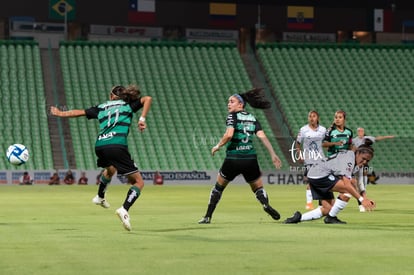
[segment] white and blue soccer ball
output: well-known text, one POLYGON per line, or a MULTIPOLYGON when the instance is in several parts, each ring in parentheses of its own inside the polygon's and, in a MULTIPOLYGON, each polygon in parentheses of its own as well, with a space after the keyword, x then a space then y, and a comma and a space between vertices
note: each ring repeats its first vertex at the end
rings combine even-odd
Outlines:
POLYGON ((26 146, 21 144, 14 144, 10 146, 9 146, 6 153, 7 158, 10 163, 17 166, 26 163, 29 159, 29 152, 26 146))

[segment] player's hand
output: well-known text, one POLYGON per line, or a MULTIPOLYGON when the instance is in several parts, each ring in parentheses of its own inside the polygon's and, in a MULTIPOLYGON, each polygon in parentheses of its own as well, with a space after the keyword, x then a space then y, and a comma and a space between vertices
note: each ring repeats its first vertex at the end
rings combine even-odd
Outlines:
POLYGON ((375 209, 376 208, 376 204, 375 201, 369 199, 365 197, 364 196, 364 200, 361 203, 367 211, 371 211, 375 209))
POLYGON ((57 115, 61 112, 60 111, 57 107, 53 106, 51 106, 50 111, 51 114, 55 116, 59 116, 57 115))
POLYGON ((272 157, 272 161, 274 165, 277 169, 280 169, 282 165, 282 163, 278 156, 277 155, 273 155, 272 157))
POLYGON ((211 153, 213 157, 214 155, 218 150, 219 152, 220 147, 217 145, 215 146, 211 149, 211 153))
POLYGON ((143 132, 146 128, 147 126, 145 121, 139 121, 138 124, 138 129, 141 131, 139 132, 143 132))

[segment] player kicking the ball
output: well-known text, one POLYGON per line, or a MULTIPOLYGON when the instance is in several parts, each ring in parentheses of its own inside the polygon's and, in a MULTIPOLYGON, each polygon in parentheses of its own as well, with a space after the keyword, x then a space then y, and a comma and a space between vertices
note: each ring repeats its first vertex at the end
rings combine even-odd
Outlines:
POLYGON ((125 229, 131 231, 130 217, 128 212, 130 208, 139 197, 144 186, 144 182, 138 169, 135 165, 128 150, 127 142, 127 138, 132 121, 133 114, 143 107, 138 124, 138 128, 142 133, 146 128, 145 118, 150 108, 152 101, 150 96, 140 96, 140 92, 136 86, 132 85, 127 87, 119 86, 113 87, 110 93, 110 100, 96 106, 85 109, 79 109, 62 111, 55 107, 51 107, 51 114, 60 117, 76 117, 85 116, 89 119, 97 119, 99 122, 99 133, 95 145, 95 152, 98 159, 97 162, 98 166, 105 168, 101 176, 97 195, 93 198, 92 202, 105 208, 109 208, 109 204, 105 198, 105 194, 107 187, 115 173, 127 177, 128 181, 131 185, 122 207, 117 209, 116 213, 120 218, 125 229))
POLYGON ((224 190, 230 181, 240 174, 244 175, 244 178, 249 184, 257 199, 263 207, 264 211, 270 215, 275 220, 279 220, 280 216, 278 212, 270 206, 267 194, 263 187, 260 169, 258 165, 257 156, 253 146, 252 136, 256 134, 270 153, 273 163, 278 170, 281 166, 281 162, 279 158, 275 153, 258 120, 251 114, 245 111, 244 108, 247 101, 253 108, 269 108, 269 102, 261 100, 261 89, 255 89, 243 94, 235 94, 229 97, 227 106, 229 112, 226 122, 227 128, 225 133, 217 145, 212 148, 211 152, 213 156, 222 146, 227 144, 226 157, 217 177, 217 181, 215 185, 211 190, 210 197, 206 213, 202 219, 197 223, 202 224, 209 224, 214 211, 219 201, 224 190))

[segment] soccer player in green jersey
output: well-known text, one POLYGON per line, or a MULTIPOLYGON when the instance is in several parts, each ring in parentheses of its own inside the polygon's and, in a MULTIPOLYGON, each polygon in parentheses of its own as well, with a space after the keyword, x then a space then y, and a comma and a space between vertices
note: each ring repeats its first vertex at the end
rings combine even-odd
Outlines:
POLYGON ((263 207, 264 211, 276 220, 280 220, 280 214, 270 206, 268 197, 263 185, 261 177, 261 172, 258 164, 256 152, 253 146, 252 138, 255 134, 260 139, 270 154, 274 165, 278 170, 281 166, 281 161, 274 151, 272 146, 264 132, 259 122, 254 115, 244 110, 247 101, 254 108, 268 108, 269 102, 264 101, 260 93, 262 89, 255 89, 243 94, 235 94, 229 97, 227 106, 229 112, 226 122, 227 128, 223 136, 217 145, 212 148, 211 152, 213 156, 221 147, 227 144, 226 157, 219 172, 215 186, 211 190, 210 197, 206 213, 203 218, 198 222, 201 224, 210 224, 212 215, 226 187, 237 175, 242 174, 244 178, 249 184, 257 199, 263 207))
POLYGON ((352 130, 345 126, 346 120, 346 114, 344 110, 339 110, 335 112, 334 121, 331 127, 327 130, 325 138, 323 143, 323 147, 327 147, 328 149, 327 155, 328 157, 340 151, 349 150, 353 148, 352 144, 352 140, 353 134, 352 130))
POLYGON ((137 126, 142 133, 146 128, 145 118, 150 108, 152 101, 151 96, 141 96, 138 87, 131 85, 127 87, 116 86, 111 89, 109 100, 101 104, 85 109, 61 110, 56 107, 51 107, 51 114, 60 117, 76 117, 85 116, 89 119, 97 119, 99 123, 99 133, 95 145, 95 152, 98 159, 97 162, 98 166, 105 168, 100 178, 100 182, 97 195, 93 198, 92 202, 105 208, 110 206, 105 197, 106 188, 115 173, 126 176, 131 186, 122 207, 117 209, 116 213, 120 218, 125 229, 131 230, 130 220, 128 211, 139 196, 144 186, 144 181, 128 150, 127 139, 132 121, 133 114, 142 108, 141 115, 137 126))

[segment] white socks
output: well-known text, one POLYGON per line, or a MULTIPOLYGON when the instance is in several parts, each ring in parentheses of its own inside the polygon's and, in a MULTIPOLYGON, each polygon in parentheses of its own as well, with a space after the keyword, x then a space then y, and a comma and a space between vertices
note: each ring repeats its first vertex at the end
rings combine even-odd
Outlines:
POLYGON ((319 219, 322 217, 322 212, 320 207, 317 207, 316 209, 309 211, 303 214, 302 213, 301 221, 308 221, 312 220, 319 219))
POLYGON ((329 213, 330 216, 332 217, 336 217, 340 211, 344 209, 348 203, 348 202, 343 201, 339 199, 336 199, 334 204, 329 213))
POLYGON ((311 190, 308 190, 307 188, 306 193, 306 201, 307 203, 311 203, 313 202, 313 198, 312 195, 311 190))

